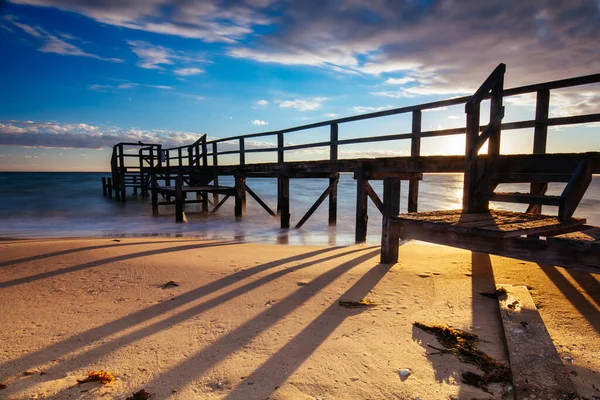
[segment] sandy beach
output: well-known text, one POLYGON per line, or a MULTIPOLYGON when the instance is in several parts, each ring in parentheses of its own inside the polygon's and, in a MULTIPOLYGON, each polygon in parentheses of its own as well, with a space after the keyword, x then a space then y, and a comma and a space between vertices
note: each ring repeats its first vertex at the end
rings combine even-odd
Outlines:
POLYGON ((600 396, 600 276, 412 241, 400 246, 400 262, 392 266, 380 265, 378 246, 322 247, 286 246, 179 238, 101 238, 85 239, 4 240, 0 242, 0 382, 7 386, 0 393, 2 399, 124 399, 143 388, 155 399, 498 399, 511 395, 508 386, 492 385, 488 393, 460 382, 461 372, 478 370, 449 354, 436 354, 428 344, 439 346, 432 336, 414 327, 412 323, 443 324, 480 335, 479 348, 499 361, 508 362, 497 301, 478 294, 493 291, 496 284, 527 285, 569 375, 582 398, 600 396), (92 370, 110 371, 117 379, 105 386, 97 382, 78 384, 92 370), (339 300, 359 301, 366 298, 376 303, 374 307, 346 308, 339 305, 339 300), (404 378, 398 373, 407 368, 411 373, 404 378))

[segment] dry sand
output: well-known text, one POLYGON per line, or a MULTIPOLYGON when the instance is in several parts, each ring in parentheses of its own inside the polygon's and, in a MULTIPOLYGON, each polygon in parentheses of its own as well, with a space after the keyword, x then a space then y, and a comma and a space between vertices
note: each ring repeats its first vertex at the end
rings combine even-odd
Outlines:
POLYGON ((506 387, 492 386, 493 395, 460 383, 460 372, 477 368, 460 362, 452 355, 433 355, 427 344, 438 345, 431 336, 413 327, 411 323, 445 324, 479 334, 482 340, 479 347, 502 362, 507 359, 497 301, 478 295, 483 291, 493 291, 496 283, 528 285, 569 375, 583 397, 600 396, 600 276, 449 248, 413 242, 400 246, 400 262, 392 267, 378 264, 379 248, 366 246, 338 247, 301 247, 158 238, 43 240, 0 241, 0 379, 7 387, 0 390, 0 399, 50 398, 55 399, 122 399, 143 388, 152 394, 151 399, 452 399, 501 399, 506 387), (110 370, 118 379, 107 386, 96 383, 75 384, 91 370, 110 370), (350 309, 339 306, 338 300, 359 300, 367 297, 379 305, 366 309, 350 309), (171 280, 181 286, 163 290, 158 286, 171 280), (412 371, 406 379, 398 371, 406 368, 412 371))

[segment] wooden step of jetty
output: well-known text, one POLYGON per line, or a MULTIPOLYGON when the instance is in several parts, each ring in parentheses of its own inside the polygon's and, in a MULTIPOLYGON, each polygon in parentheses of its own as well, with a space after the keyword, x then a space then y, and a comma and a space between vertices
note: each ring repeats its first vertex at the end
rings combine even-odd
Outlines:
POLYGON ((556 206, 560 206, 564 200, 561 196, 539 195, 529 193, 509 192, 495 192, 491 193, 487 193, 485 196, 486 200, 492 201, 513 203, 534 204, 556 206))

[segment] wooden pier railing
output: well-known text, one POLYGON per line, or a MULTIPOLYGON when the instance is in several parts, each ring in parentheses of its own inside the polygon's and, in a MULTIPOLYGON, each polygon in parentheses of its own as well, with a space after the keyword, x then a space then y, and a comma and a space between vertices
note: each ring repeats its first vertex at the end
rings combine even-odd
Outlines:
MULTIPOLYGON (((589 75, 508 89, 503 88, 505 65, 500 64, 473 95, 325 121, 279 130, 208 140, 205 134, 191 145, 165 149, 160 144, 120 143, 114 146, 112 160, 112 185, 121 201, 125 200, 126 187, 140 188, 144 196, 152 186, 152 175, 156 185, 170 187, 177 176, 182 176, 182 185, 205 187, 197 192, 197 200, 203 202, 203 210, 208 211, 209 201, 220 208, 219 194, 228 193, 236 199, 236 216, 241 216, 244 208, 246 192, 256 199, 245 179, 259 176, 278 178, 278 195, 277 214, 281 217, 281 227, 289 228, 289 178, 327 178, 330 184, 305 217, 329 197, 329 223, 334 225, 337 215, 337 185, 339 172, 353 172, 357 182, 357 242, 366 237, 367 199, 371 198, 381 212, 395 211, 397 207, 390 205, 379 199, 368 183, 369 180, 384 180, 384 190, 391 202, 400 202, 396 189, 385 190, 386 182, 395 188, 400 179, 409 180, 407 211, 417 212, 419 183, 423 173, 440 172, 461 172, 465 173, 463 206, 467 212, 487 209, 489 201, 518 201, 528 203, 530 213, 540 213, 543 204, 560 205, 564 217, 572 216, 573 202, 560 201, 544 195, 550 181, 571 179, 578 164, 573 167, 571 162, 557 162, 557 158, 542 162, 548 171, 544 178, 540 175, 543 171, 534 172, 517 168, 509 160, 515 159, 500 154, 501 131, 534 128, 534 136, 530 155, 546 155, 548 127, 600 122, 600 113, 549 118, 549 107, 552 91, 600 82, 600 74, 589 75), (412 122, 410 131, 401 133, 341 139, 340 132, 345 124, 410 113, 412 122), (410 156, 363 159, 340 158, 340 146, 383 142, 387 141, 410 141, 410 156), (466 116, 464 127, 430 130, 423 130, 423 112, 430 110, 464 104, 466 116), (466 135, 465 155, 451 156, 421 156, 421 142, 423 138, 445 137, 455 135, 466 135), (508 98, 528 94, 536 94, 535 119, 502 122, 508 98), (300 144, 289 144, 286 138, 288 134, 310 130, 317 128, 328 128, 328 134, 323 140, 300 144), (316 161, 290 161, 286 159, 291 151, 328 147, 328 158, 316 161), (499 183, 514 181, 519 173, 521 182, 530 182, 531 192, 525 196, 493 192, 499 183), (230 193, 224 188, 212 190, 212 202, 208 197, 208 185, 219 187, 218 176, 233 175, 235 179, 235 190, 230 193), (247 156, 259 153, 276 153, 276 162, 248 163, 247 156), (490 99, 490 120, 482 126, 480 119, 482 101, 490 99), (137 167, 126 165, 125 160, 129 157, 137 160, 137 167), (137 146, 138 154, 126 153, 127 146, 137 146), (225 162, 223 158, 237 155, 237 162, 225 162), (486 156, 480 153, 486 142, 488 146, 486 156), (257 139, 264 143, 259 148, 254 144, 257 139), (264 146, 265 140, 272 142, 273 146, 264 146)), ((572 193, 585 191, 585 183, 591 173, 598 173, 598 164, 594 161, 580 167, 580 178, 568 185, 572 193)), ((271 209, 259 201, 268 213, 271 209)))

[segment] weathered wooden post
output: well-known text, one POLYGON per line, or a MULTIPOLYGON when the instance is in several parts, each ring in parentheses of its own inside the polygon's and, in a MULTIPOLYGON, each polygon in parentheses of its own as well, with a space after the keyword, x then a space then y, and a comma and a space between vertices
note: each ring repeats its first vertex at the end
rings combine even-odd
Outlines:
POLYGON ((236 174, 235 179, 235 198, 234 213, 237 220, 241 219, 243 212, 245 209, 245 177, 236 174))
POLYGON ((107 179, 107 190, 108 198, 111 199, 113 198, 113 188, 112 179, 113 178, 109 177, 107 179))
POLYGON ((166 148, 165 153, 165 160, 166 164, 165 177, 165 186, 170 186, 171 184, 170 165, 170 150, 166 148))
MULTIPOLYGON (((329 226, 336 225, 337 221, 337 187, 339 180, 339 174, 335 177, 329 177, 329 184, 332 189, 329 195, 329 226)), ((338 124, 331 124, 330 129, 330 161, 337 161, 338 157, 338 124)))
POLYGON ((184 222, 184 214, 183 216, 184 208, 184 204, 183 181, 183 176, 179 173, 176 179, 176 197, 175 202, 176 208, 175 212, 176 222, 180 223, 184 222))
MULTIPOLYGON (((411 157, 416 158, 420 156, 421 139, 419 135, 421 132, 422 114, 422 110, 414 110, 412 114, 412 128, 411 149, 411 157)), ((419 178, 411 178, 409 182, 408 203, 407 207, 409 212, 417 212, 418 208, 419 178)))
POLYGON ((152 214, 153 216, 157 216, 159 215, 158 204, 158 196, 157 179, 155 174, 154 173, 151 177, 152 183, 151 181, 152 202, 152 214))
POLYGON ((400 234, 397 228, 392 225, 391 221, 391 217, 399 215, 400 205, 400 180, 395 178, 385 178, 383 184, 383 203, 384 209, 382 225, 382 236, 381 263, 389 264, 398 262, 398 250, 400 234))
POLYGON ((282 229, 289 229, 290 225, 290 219, 289 184, 289 177, 282 172, 278 178, 278 204, 280 216, 280 225, 282 229))
POLYGON ((368 220, 368 199, 367 188, 368 180, 365 179, 363 166, 361 165, 359 169, 355 172, 355 177, 357 184, 356 213, 355 240, 356 243, 362 243, 366 241, 368 220))
POLYGON ((133 176, 133 195, 136 196, 138 195, 137 180, 137 176, 133 176))
MULTIPOLYGON (((277 134, 277 156, 279 172, 278 180, 277 185, 278 189, 277 204, 277 214, 279 215, 281 211, 281 206, 280 202, 281 196, 281 189, 282 187, 281 182, 281 178, 283 173, 284 155, 284 137, 283 133, 279 132, 277 134)), ((289 222, 288 225, 289 228, 289 222)))
POLYGON ((105 197, 107 197, 106 177, 102 177, 101 179, 102 183, 102 188, 104 198, 105 197))

